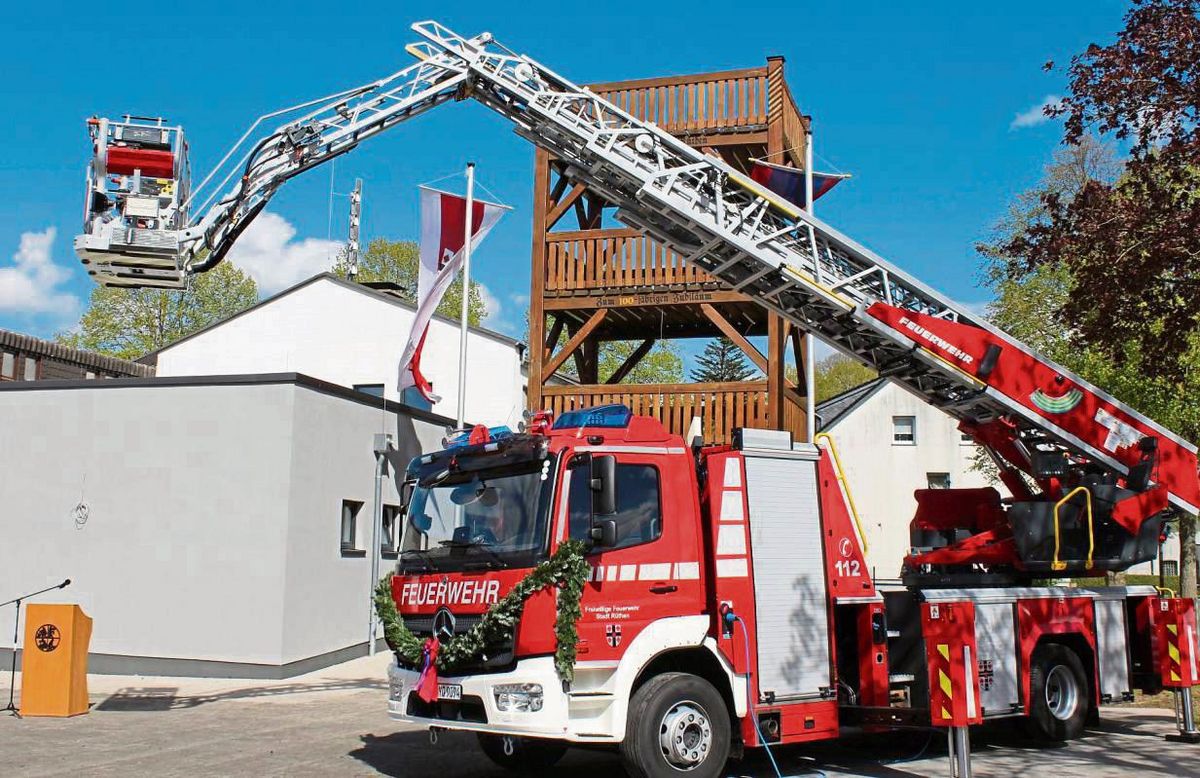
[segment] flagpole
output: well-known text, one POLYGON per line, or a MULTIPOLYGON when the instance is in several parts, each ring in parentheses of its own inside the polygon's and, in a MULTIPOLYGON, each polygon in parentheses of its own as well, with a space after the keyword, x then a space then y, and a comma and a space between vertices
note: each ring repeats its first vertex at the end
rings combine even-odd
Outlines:
POLYGON ((466 170, 465 234, 463 248, 462 302, 461 307, 458 388, 457 428, 463 428, 465 421, 466 377, 468 332, 469 321, 468 316, 470 292, 470 264, 473 229, 474 181, 474 162, 468 162, 466 170))
MULTIPOLYGON (((804 362, 805 390, 806 434, 807 442, 813 443, 816 433, 815 390, 815 370, 814 337, 806 331, 804 337, 804 362)), ((809 215, 815 215, 814 200, 813 169, 813 137, 810 118, 805 135, 805 187, 807 211, 809 215)), ((814 256, 814 262, 818 262, 818 257, 814 256)))

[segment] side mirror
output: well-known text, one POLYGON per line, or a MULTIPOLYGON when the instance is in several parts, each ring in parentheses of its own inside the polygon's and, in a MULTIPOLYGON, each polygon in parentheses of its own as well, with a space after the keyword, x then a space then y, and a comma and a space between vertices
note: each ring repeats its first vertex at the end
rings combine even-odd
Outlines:
POLYGON ((590 530, 590 535, 594 544, 601 547, 614 547, 617 543, 617 525, 615 520, 606 520, 594 521, 590 530))
MULTIPOLYGON (((616 514, 616 458, 612 455, 602 455, 592 457, 591 471, 592 511, 593 517, 616 514)), ((597 523, 593 521, 593 528, 597 523)))

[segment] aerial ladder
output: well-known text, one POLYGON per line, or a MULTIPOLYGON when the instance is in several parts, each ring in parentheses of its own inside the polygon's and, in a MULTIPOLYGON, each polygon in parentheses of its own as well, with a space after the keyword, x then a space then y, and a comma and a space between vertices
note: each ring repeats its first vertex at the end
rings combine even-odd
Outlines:
POLYGON ((411 26, 422 40, 406 47, 418 62, 385 78, 260 118, 193 192, 189 187, 183 130, 156 120, 89 120, 95 151, 89 168, 83 233, 74 242, 79 257, 99 284, 130 287, 185 288, 189 278, 215 267, 285 181, 347 152, 387 129, 450 101, 472 98, 510 119, 517 133, 556 156, 572 180, 584 183, 616 208, 616 218, 670 248, 721 281, 959 420, 961 430, 988 449, 1012 497, 1002 500, 995 490, 952 490, 947 494, 917 493, 919 510, 912 524, 913 552, 905 561, 909 579, 1015 580, 1120 570, 1155 556, 1170 517, 1200 507, 1197 447, 1018 341, 817 218, 771 192, 718 158, 707 155, 529 58, 497 44, 489 33, 465 38, 431 20, 411 26), (269 133, 255 135, 263 121, 293 112, 301 113, 269 133))

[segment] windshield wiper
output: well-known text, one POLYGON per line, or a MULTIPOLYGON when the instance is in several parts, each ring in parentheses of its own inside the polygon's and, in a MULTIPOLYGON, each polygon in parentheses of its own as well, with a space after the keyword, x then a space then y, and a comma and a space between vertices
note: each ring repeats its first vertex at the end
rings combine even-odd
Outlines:
POLYGON ((508 563, 494 551, 490 547, 491 544, 477 541, 467 541, 443 540, 438 543, 443 547, 469 549, 480 549, 485 552, 490 559, 488 560, 489 564, 502 569, 509 567, 508 563))
POLYGON ((406 549, 401 552, 401 558, 402 562, 409 554, 418 555, 416 558, 420 560, 424 571, 429 572, 435 572, 436 570, 430 563, 427 557, 429 551, 425 549, 415 548, 413 549, 406 549))

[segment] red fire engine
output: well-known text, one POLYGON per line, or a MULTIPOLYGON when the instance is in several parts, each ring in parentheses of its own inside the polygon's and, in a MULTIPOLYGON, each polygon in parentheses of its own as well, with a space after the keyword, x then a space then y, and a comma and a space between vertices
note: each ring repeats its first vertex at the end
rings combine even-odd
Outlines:
MULTIPOLYGON (((582 596, 574 679, 565 684, 556 666, 556 594, 552 586, 530 596, 512 627, 422 697, 412 693, 423 669, 405 659, 391 668, 389 711, 398 720, 478 732, 485 751, 499 763, 523 769, 553 763, 568 744, 619 748, 634 775, 719 775, 728 755, 753 747, 834 738, 846 727, 946 726, 959 766, 968 770, 966 727, 994 718, 1023 717, 1045 739, 1075 738, 1102 705, 1163 688, 1185 690, 1197 683, 1194 603, 1147 587, 1085 588, 1039 585, 1048 579, 1123 570, 1156 554, 1167 520, 1200 507, 1196 447, 1023 345, 856 242, 722 162, 482 34, 467 39, 434 22, 421 22, 415 64, 376 81, 264 116, 300 115, 257 138, 257 121, 193 193, 182 131, 157 119, 94 120, 83 227, 74 247, 91 275, 108 286, 178 288, 216 265, 283 183, 442 103, 470 97, 510 119, 517 133, 552 152, 568 177, 601 196, 621 221, 959 420, 960 428, 993 456, 1009 498, 992 489, 919 491, 902 586, 884 592, 870 579, 831 446, 793 442, 785 433, 743 429, 732 447, 714 447, 668 434, 659 423, 616 405, 539 418, 522 434, 478 435, 414 460, 408 470, 403 551, 391 595, 408 631, 432 646, 450 644, 569 539, 584 543, 589 574, 582 596)), ((1197 739, 1189 694, 1178 694, 1181 738, 1197 739)))

